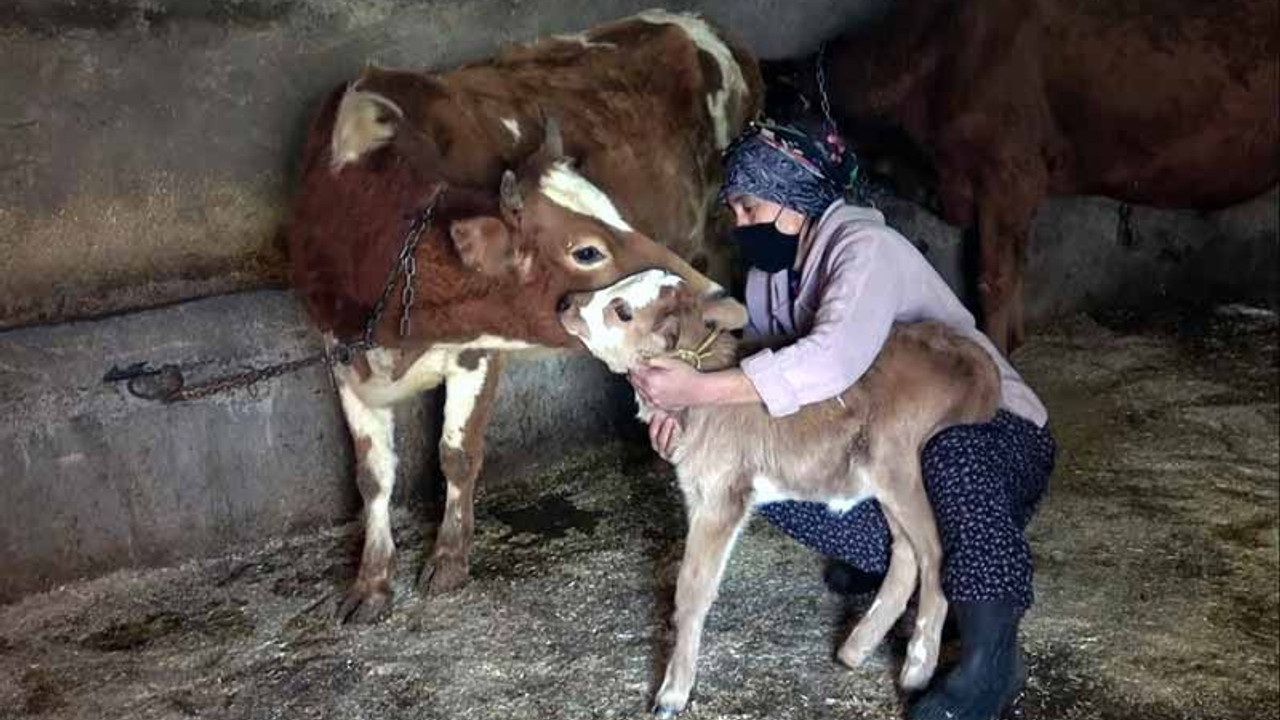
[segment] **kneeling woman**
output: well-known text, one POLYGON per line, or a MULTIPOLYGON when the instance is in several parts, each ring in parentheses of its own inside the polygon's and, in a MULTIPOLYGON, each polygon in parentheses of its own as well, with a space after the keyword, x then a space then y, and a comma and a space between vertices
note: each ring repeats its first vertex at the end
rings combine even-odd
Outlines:
MULTIPOLYGON (((756 124, 726 152, 726 179, 720 197, 734 211, 740 253, 748 267, 746 300, 751 320, 747 335, 784 345, 746 358, 739 369, 700 374, 682 363, 661 361, 632 375, 632 382, 650 405, 666 410, 652 419, 649 432, 656 450, 665 457, 678 440, 678 410, 700 404, 763 403, 772 416, 788 415, 804 404, 831 399, 855 383, 874 361, 894 322, 942 321, 979 341, 995 358, 1001 373, 1002 409, 990 423, 949 428, 932 439, 923 452, 922 465, 927 492, 937 519, 944 551, 943 586, 960 632, 961 661, 911 708, 910 720, 992 720, 1022 688, 1025 672, 1017 639, 1019 620, 1032 602, 1032 565, 1025 529, 1045 488, 1054 464, 1055 449, 1043 404, 996 348, 976 328, 973 317, 912 243, 886 225, 880 212, 844 201, 843 190, 856 169, 853 157, 837 144, 791 127, 756 124)), ((795 539, 876 579, 889 567, 890 533, 877 503, 868 501, 843 514, 834 514, 823 504, 787 501, 759 506, 758 512, 795 539)))

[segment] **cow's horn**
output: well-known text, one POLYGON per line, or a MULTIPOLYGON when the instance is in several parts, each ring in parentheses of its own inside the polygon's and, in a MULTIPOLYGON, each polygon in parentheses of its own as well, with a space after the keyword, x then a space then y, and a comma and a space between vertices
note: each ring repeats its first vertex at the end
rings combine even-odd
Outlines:
POLYGON ((504 211, 513 213, 521 210, 523 204, 518 181, 514 172, 508 169, 504 171, 501 179, 500 192, 501 205, 504 211))
POLYGON ((564 146, 563 139, 559 122, 553 117, 546 117, 544 124, 544 150, 552 160, 557 160, 564 157, 564 146))

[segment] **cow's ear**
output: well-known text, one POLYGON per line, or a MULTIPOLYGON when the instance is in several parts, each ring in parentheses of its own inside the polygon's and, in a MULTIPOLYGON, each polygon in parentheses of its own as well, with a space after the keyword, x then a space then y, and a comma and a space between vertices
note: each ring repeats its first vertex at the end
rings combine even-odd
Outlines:
POLYGON ((512 269, 517 259, 514 245, 510 232, 502 221, 493 217, 479 216, 453 221, 450 226, 450 237, 464 267, 470 270, 492 276, 502 275, 512 269))
POLYGON ((702 319, 708 326, 730 331, 740 329, 748 323, 748 315, 746 307, 733 298, 728 296, 704 300, 702 311, 702 319))

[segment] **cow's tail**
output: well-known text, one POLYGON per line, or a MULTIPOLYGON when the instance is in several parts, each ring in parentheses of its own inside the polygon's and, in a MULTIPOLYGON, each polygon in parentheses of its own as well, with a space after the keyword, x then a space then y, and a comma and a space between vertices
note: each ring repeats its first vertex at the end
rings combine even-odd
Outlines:
POLYGON ((396 103, 382 95, 360 89, 358 80, 348 86, 340 102, 334 122, 331 141, 331 159, 332 169, 336 170, 389 143, 395 136, 398 125, 404 118, 404 112, 396 103))

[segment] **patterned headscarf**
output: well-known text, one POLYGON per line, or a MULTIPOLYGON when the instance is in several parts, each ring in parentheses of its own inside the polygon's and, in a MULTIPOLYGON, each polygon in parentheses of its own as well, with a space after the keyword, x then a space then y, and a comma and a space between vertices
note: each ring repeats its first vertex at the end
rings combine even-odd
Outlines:
POLYGON ((858 175, 858 166, 855 154, 846 148, 838 135, 816 127, 812 133, 794 125, 779 125, 764 121, 752 122, 739 138, 724 151, 725 180, 717 197, 721 203, 737 195, 749 194, 777 203, 816 219, 836 200, 852 191, 858 175))

